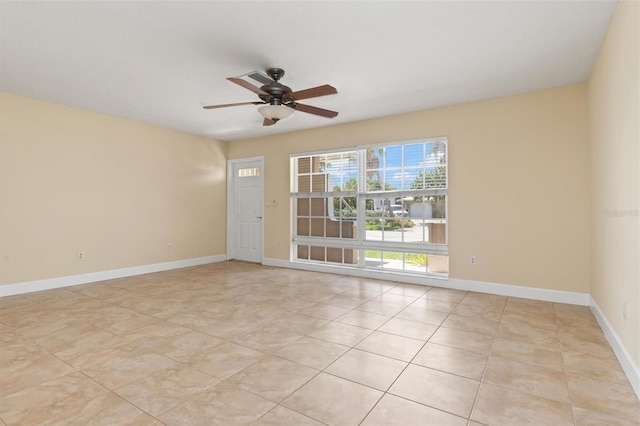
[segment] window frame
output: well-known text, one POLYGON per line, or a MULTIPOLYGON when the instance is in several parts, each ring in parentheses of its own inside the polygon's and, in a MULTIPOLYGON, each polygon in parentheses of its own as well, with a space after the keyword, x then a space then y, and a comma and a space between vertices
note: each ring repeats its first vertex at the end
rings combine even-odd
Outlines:
MULTIPOLYGON (((329 150, 291 154, 291 173, 290 177, 292 206, 291 217, 293 235, 292 240, 291 261, 317 263, 329 265, 336 264, 327 260, 329 247, 358 251, 357 263, 344 264, 344 253, 342 266, 373 270, 384 269, 382 260, 380 267, 367 267, 365 253, 369 251, 379 251, 381 255, 385 253, 402 252, 402 270, 393 269, 394 272, 414 274, 415 270, 407 270, 405 263, 407 256, 415 254, 430 256, 448 256, 449 221, 448 214, 449 197, 448 192, 449 170, 448 137, 435 137, 414 140, 400 141, 329 150), (422 197, 421 201, 426 204, 425 197, 444 196, 444 217, 427 219, 424 215, 419 220, 424 229, 431 223, 444 224, 444 244, 425 241, 426 229, 422 233, 422 241, 404 241, 404 230, 401 236, 402 241, 390 241, 384 239, 384 225, 387 221, 383 213, 380 220, 383 227, 382 240, 367 239, 366 221, 367 217, 367 200, 377 198, 394 199, 410 197, 422 197), (299 159, 309 157, 309 175, 313 176, 313 156, 339 155, 343 158, 354 154, 357 161, 356 190, 327 191, 331 185, 329 174, 326 173, 325 191, 313 191, 313 178, 309 182, 310 192, 299 192, 298 186, 300 174, 298 169, 299 159), (368 150, 384 150, 398 146, 403 156, 399 166, 393 166, 395 171, 402 173, 402 188, 391 190, 370 190, 367 186, 367 155, 368 150), (445 169, 444 188, 406 188, 405 171, 410 170, 425 173, 430 169, 437 169, 443 165, 445 169), (307 235, 298 235, 298 222, 301 217, 298 213, 298 203, 301 198, 312 200, 319 198, 324 199, 323 215, 316 218, 309 207, 309 230, 307 235), (334 209, 334 200, 339 197, 354 197, 356 201, 356 219, 342 217, 342 208, 337 218, 334 209), (405 146, 423 144, 421 167, 407 166, 405 159, 405 146), (427 164, 426 159, 429 155, 426 150, 429 145, 437 145, 443 146, 444 163, 427 164), (324 231, 321 236, 314 236, 311 227, 311 218, 324 219, 324 231), (340 235, 336 237, 327 237, 327 220, 339 222, 340 235), (325 260, 310 260, 311 247, 325 247, 325 260), (344 237, 342 228, 345 221, 354 222, 356 233, 355 237, 344 237), (297 258, 299 246, 308 246, 307 260, 297 258)), ((417 272, 421 275, 432 276, 448 276, 448 267, 446 273, 429 272, 428 261, 424 272, 417 272)), ((391 168, 382 163, 378 169, 378 178, 391 168)), ((435 152, 436 160, 440 154, 435 152)), ((345 182, 343 173, 341 183, 345 182)))

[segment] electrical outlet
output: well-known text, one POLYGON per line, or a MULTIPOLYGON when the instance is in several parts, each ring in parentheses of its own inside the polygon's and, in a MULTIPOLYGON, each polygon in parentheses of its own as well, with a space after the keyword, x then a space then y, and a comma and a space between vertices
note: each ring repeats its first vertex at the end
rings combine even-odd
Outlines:
POLYGON ((477 260, 476 256, 471 256, 470 255, 469 260, 470 265, 474 265, 473 266, 477 265, 477 260))
POLYGON ((79 261, 83 261, 84 259, 84 253, 83 251, 79 251, 77 254, 77 260, 79 261))
POLYGON ((172 243, 168 243, 167 248, 168 251, 172 251, 172 243))
POLYGON ((627 320, 627 301, 625 301, 623 305, 623 309, 622 313, 623 319, 627 320))
POLYGON ((276 241, 275 243, 275 247, 278 248, 282 247, 281 246, 281 245, 280 241, 276 241))

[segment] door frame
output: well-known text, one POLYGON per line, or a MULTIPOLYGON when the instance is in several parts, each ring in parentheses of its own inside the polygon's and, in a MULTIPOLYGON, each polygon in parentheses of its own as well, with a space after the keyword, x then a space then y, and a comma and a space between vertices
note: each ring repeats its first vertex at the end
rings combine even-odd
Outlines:
POLYGON ((235 203, 234 184, 237 177, 234 173, 235 166, 239 164, 258 161, 260 164, 260 177, 262 189, 262 204, 263 216, 261 228, 260 264, 264 262, 264 156, 249 157, 229 160, 227 160, 227 208, 226 233, 227 237, 226 256, 227 260, 235 259, 235 234, 234 232, 235 226, 234 217, 235 203))

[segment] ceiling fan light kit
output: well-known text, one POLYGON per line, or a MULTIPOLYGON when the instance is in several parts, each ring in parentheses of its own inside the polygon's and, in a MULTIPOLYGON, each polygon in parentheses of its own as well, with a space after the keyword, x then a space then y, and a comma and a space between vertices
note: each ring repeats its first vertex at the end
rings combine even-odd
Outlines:
POLYGON ((266 105, 258 108, 258 112, 265 118, 276 122, 287 118, 292 115, 294 111, 292 108, 282 105, 266 105))
POLYGON ((278 81, 284 76, 285 72, 282 68, 271 68, 266 71, 268 78, 256 72, 252 72, 249 76, 263 84, 260 88, 240 77, 232 77, 227 79, 257 94, 261 101, 257 102, 245 102, 228 104, 204 106, 205 109, 213 109, 250 104, 257 105, 265 105, 257 109, 264 118, 263 125, 269 126, 292 115, 295 110, 328 118, 332 118, 338 115, 338 112, 298 103, 299 100, 328 95, 336 94, 337 90, 328 84, 294 92, 287 86, 283 85, 278 81))

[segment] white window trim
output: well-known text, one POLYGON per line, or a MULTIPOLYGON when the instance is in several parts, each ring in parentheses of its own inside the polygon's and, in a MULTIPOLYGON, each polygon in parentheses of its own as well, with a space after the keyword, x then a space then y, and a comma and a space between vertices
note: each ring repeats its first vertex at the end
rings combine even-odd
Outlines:
MULTIPOLYGON (((365 268, 364 251, 371 250, 385 252, 398 252, 448 256, 449 252, 448 242, 449 234, 449 198, 448 190, 450 158, 449 154, 448 137, 438 137, 374 144, 331 150, 326 150, 292 154, 291 159, 327 154, 335 154, 352 151, 357 151, 358 161, 358 191, 297 192, 298 176, 297 161, 292 161, 291 176, 291 196, 293 200, 300 198, 326 198, 330 200, 336 197, 355 197, 357 204, 357 238, 352 239, 342 238, 302 236, 297 236, 297 217, 296 213, 297 203, 292 203, 293 241, 291 253, 291 261, 314 262, 314 261, 297 259, 296 252, 296 245, 329 247, 348 249, 359 249, 360 253, 357 268, 365 268), (366 150, 382 148, 390 146, 406 145, 422 143, 439 143, 445 143, 447 156, 446 169, 447 188, 432 188, 412 190, 380 191, 371 191, 367 190, 366 167, 366 150), (379 197, 390 198, 408 196, 430 196, 445 195, 445 218, 434 218, 432 223, 445 223, 445 244, 417 242, 401 242, 370 240, 366 239, 365 213, 367 199, 379 197)), ((333 220, 341 220, 335 217, 332 207, 327 212, 327 217, 333 220)), ((427 272, 423 275, 443 276, 439 273, 427 272)), ((355 267, 357 266, 343 263, 341 267, 355 267)), ((333 263, 326 261, 318 263, 329 265, 333 263)), ((413 273, 404 269, 403 259, 403 273, 413 273)), ((404 165, 404 149, 403 160, 404 165)))

